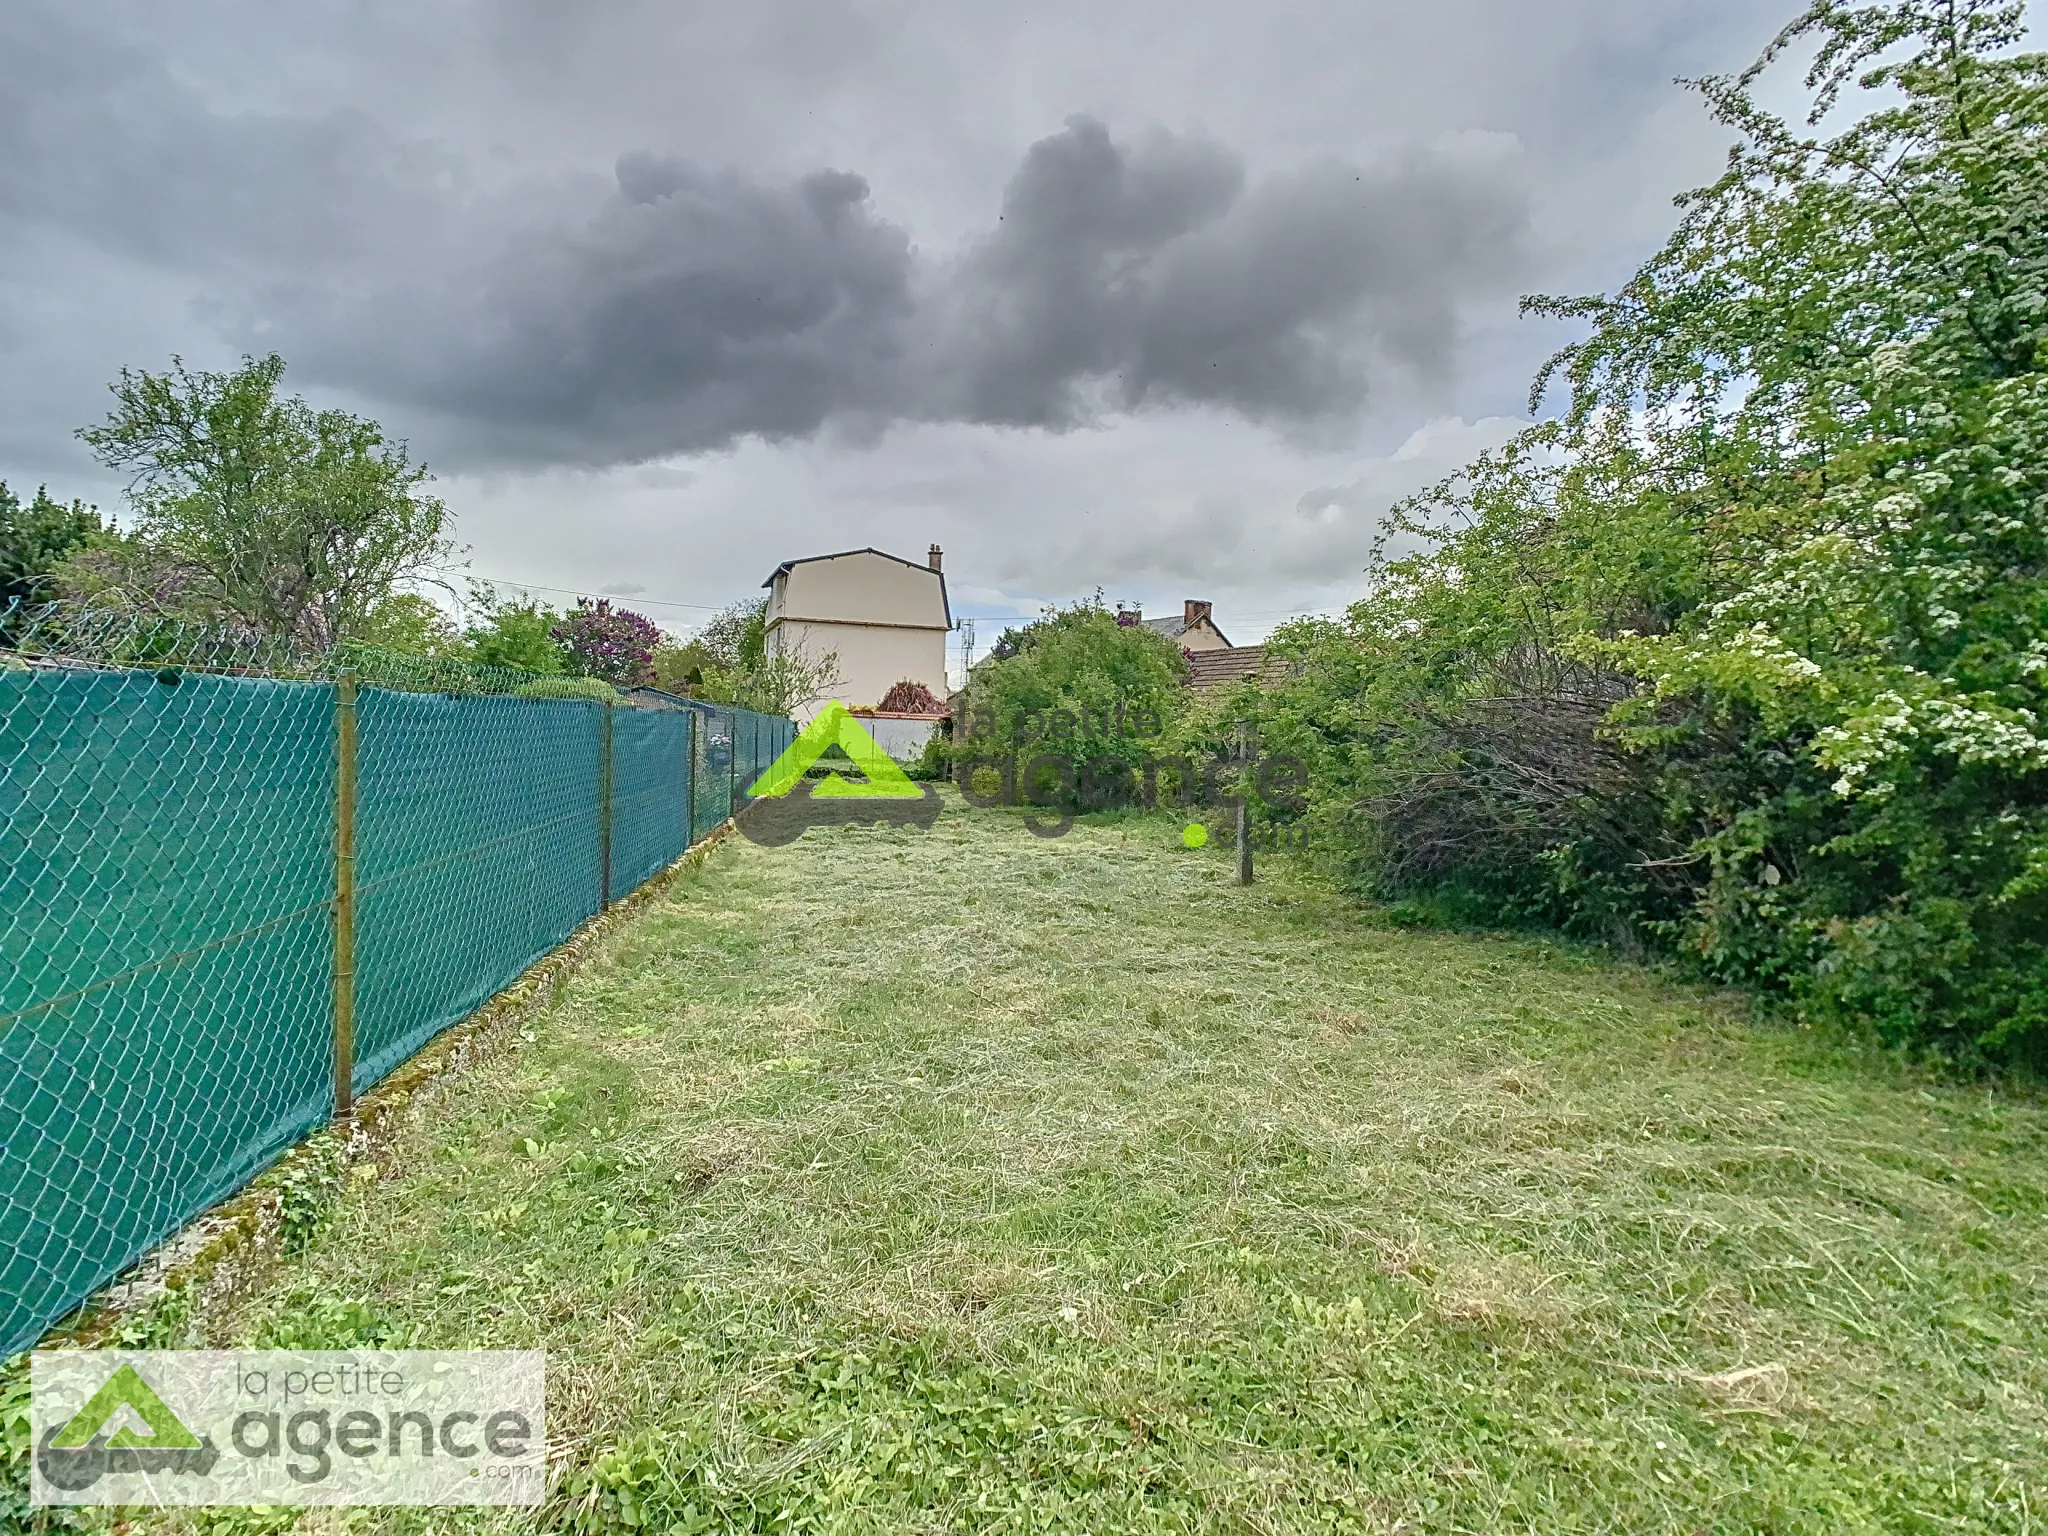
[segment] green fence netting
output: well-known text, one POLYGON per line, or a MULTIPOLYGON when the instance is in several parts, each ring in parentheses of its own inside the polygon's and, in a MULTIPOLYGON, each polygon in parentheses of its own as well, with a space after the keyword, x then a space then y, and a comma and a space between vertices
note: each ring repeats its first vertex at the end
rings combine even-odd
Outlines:
POLYGON ((418 694, 363 688, 358 708, 355 1088, 363 1092, 447 1025, 466 1015, 598 909, 600 890, 600 725, 607 706, 594 702, 418 694))
POLYGON ((105 1279, 243 1181, 327 1114, 331 1084, 330 995, 335 755, 332 688, 313 684, 185 676, 172 686, 147 673, 0 672, 0 1356, 20 1347, 105 1279))
POLYGON ((741 812, 747 801, 746 790, 794 740, 798 730, 791 720, 742 710, 716 710, 707 728, 707 758, 700 771, 710 779, 711 810, 720 817, 741 812))
MULTIPOLYGON (((0 1357, 21 1348, 164 1237, 234 1190, 333 1111, 338 688, 333 683, 102 667, 0 671, 0 1357)), ((624 708, 588 700, 356 689, 354 1088, 361 1093, 565 938, 602 903, 634 889, 730 816, 751 781, 795 735, 791 722, 724 707, 624 708)))
POLYGON ((700 733, 699 772, 700 793, 704 801, 699 814, 710 818, 710 826, 745 809, 747 788, 794 740, 798 730, 790 720, 737 709, 708 709, 700 733))
POLYGON ((629 890, 680 856, 692 840, 689 790, 694 724, 692 713, 674 710, 613 710, 611 880, 629 890))
POLYGON ((701 837, 708 828, 716 826, 731 814, 733 760, 731 750, 731 713, 723 710, 708 710, 699 714, 696 753, 696 832, 701 837))

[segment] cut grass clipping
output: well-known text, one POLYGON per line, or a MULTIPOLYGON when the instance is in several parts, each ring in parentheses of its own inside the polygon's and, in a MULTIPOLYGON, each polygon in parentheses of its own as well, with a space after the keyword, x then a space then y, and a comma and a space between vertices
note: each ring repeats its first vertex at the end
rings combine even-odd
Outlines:
POLYGON ((1393 931, 1267 859, 1258 886, 1236 887, 1228 847, 1184 848, 1178 822, 1129 819, 1041 841, 1012 814, 951 808, 932 831, 835 828, 776 851, 731 843, 607 946, 515 1053, 479 1069, 441 1117, 356 1180, 327 1225, 236 1311, 193 1319, 186 1343, 547 1348, 556 1496, 542 1511, 353 1510, 347 1528, 781 1532, 2022 1531, 2048 1523, 2043 1106, 1999 1092, 1941 1085, 1820 1041, 1745 1023, 1714 999, 1542 942, 1393 931))

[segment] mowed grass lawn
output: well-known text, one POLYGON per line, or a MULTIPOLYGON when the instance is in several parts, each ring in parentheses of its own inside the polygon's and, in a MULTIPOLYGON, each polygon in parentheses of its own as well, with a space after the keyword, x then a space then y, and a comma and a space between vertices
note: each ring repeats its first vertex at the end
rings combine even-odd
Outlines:
POLYGON ((540 1512, 366 1511, 308 1516, 309 1528, 618 1528, 694 1532, 1928 1531, 2048 1529, 2048 1115, 2037 1099, 1923 1079, 1596 957, 1530 940, 1400 932, 1272 860, 1258 886, 1237 888, 1225 850, 1190 851, 1157 819, 1034 838, 1010 813, 951 810, 933 830, 833 829, 775 851, 731 842, 616 936, 516 1050, 480 1066, 245 1304, 200 1320, 192 1342, 546 1348, 559 1498, 540 1512))

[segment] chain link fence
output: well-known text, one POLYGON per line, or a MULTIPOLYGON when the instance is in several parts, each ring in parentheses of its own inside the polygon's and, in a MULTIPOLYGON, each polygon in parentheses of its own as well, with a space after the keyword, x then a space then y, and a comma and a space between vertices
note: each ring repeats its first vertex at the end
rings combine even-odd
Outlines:
POLYGON ((1 615, 0 808, 0 1358, 20 1349, 149 1249, 221 1199, 509 982, 606 904, 641 884, 730 817, 748 785, 795 737, 791 721, 693 701, 519 697, 530 676, 360 651, 321 662, 264 654, 271 669, 335 675, 263 676, 236 644, 160 626, 138 654, 132 631, 96 651, 74 632, 62 646, 14 613, 1 615))

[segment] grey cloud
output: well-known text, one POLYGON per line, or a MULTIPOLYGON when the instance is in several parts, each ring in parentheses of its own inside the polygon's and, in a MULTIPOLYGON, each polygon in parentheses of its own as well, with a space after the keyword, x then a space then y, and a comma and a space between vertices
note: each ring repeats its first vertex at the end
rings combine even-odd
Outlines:
POLYGON ((886 386, 899 326, 911 311, 912 259, 907 235, 873 214, 860 177, 824 170, 778 186, 645 153, 620 159, 616 187, 587 214, 506 220, 490 248, 427 279, 388 284, 357 298, 277 284, 265 296, 261 327, 245 318, 245 337, 279 347, 306 372, 438 417, 475 458, 602 465, 722 446, 748 434, 774 439, 809 436, 834 413, 886 386))
MULTIPOLYGON (((1472 421, 1436 419, 1415 430, 1393 453, 1350 460, 1344 479, 1302 493, 1289 505, 1254 483, 1216 483, 1175 504, 1152 507, 1141 521, 1114 517, 1050 520, 1029 545, 1014 547, 996 572, 1004 582, 1047 590, 1084 590, 1111 572, 1118 581, 1166 590, 1192 583, 1231 591, 1262 587, 1300 592, 1354 585, 1371 556, 1388 511, 1398 500, 1507 440, 1524 422, 1498 417, 1472 421)), ((1390 547, 1398 554, 1414 546, 1398 541, 1390 547)))
POLYGON ((963 265, 958 347, 971 419, 1017 425, 1069 425, 1089 415, 1088 385, 1122 410, 1153 402, 1223 405, 1265 421, 1349 415, 1364 403, 1376 362, 1396 360, 1425 377, 1442 369, 1457 336, 1457 302, 1505 277, 1527 217, 1509 141, 1486 139, 1445 149, 1419 148, 1370 168, 1327 160, 1245 191, 1243 168, 1221 146, 1159 135, 1126 150, 1096 120, 1074 117, 1063 133, 1033 146, 1006 194, 1001 228, 963 265))
POLYGON ((1285 425, 1351 417, 1378 377, 1441 378, 1457 336, 1459 303, 1500 283, 1525 219, 1508 142, 1416 149, 1371 168, 1326 161, 1255 185, 1229 150, 1207 140, 1154 132, 1127 146, 1089 118, 1031 146, 1006 191, 995 229, 950 261, 919 256, 906 233, 876 213, 863 178, 826 169, 777 185, 642 151, 620 157, 614 188, 591 209, 499 235, 503 246, 434 283, 389 286, 352 303, 281 285, 264 306, 276 330, 259 332, 317 375, 435 415, 482 457, 602 464, 719 448, 749 434, 775 440, 903 419, 1060 428, 1148 406, 1214 405, 1285 425))
POLYGON ((0 7, 0 51, 7 87, 0 91, 0 217, 64 228, 112 252, 143 262, 239 276, 283 265, 342 272, 391 254, 394 234, 444 222, 462 183, 462 162, 434 146, 393 136, 361 111, 342 107, 306 116, 214 111, 197 92, 140 49, 100 37, 67 17, 32 5, 0 7))
POLYGON ((0 51, 23 63, 26 88, 0 99, 0 218, 61 228, 135 261, 192 275, 195 312, 236 347, 283 352, 299 381, 329 384, 403 418, 441 460, 479 467, 554 463, 598 467, 914 420, 1063 429, 1146 408, 1216 406, 1289 429, 1353 420, 1376 389, 1440 387, 1452 371, 1464 305, 1507 290, 1528 214, 1513 139, 1488 134, 1410 147, 1363 165, 1325 159, 1259 176, 1213 138, 1154 130, 1126 138, 1084 115, 1024 151, 992 225, 952 254, 925 253, 877 208, 865 178, 840 168, 787 176, 708 169, 682 156, 635 149, 618 157, 613 176, 499 177, 425 139, 400 138, 357 111, 218 112, 151 55, 88 35, 31 4, 0 19, 0 51))

